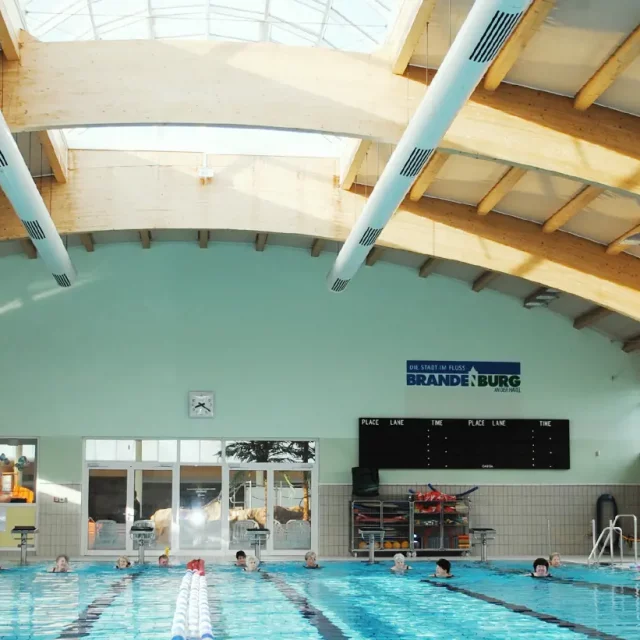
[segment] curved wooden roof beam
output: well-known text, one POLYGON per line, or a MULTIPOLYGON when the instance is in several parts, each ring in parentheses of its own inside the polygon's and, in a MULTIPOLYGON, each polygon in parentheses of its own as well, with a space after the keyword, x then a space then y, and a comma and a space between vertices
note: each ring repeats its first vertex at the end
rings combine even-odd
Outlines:
POLYGON ((515 63, 520 55, 555 5, 556 0, 534 0, 516 28, 499 53, 485 75, 484 84, 485 89, 492 91, 497 89, 515 63))
MULTIPOLYGON (((2 80, 4 115, 13 132, 100 125, 157 124, 225 125, 312 131, 394 143, 399 140, 424 93, 425 81, 435 72, 409 67, 404 77, 395 75, 381 56, 263 43, 238 43, 203 41, 95 41, 48 43, 26 40, 22 48, 22 64, 6 61, 2 80)), ((478 88, 446 134, 440 147, 443 152, 466 154, 561 175, 603 187, 640 194, 640 118, 598 106, 584 113, 573 110, 572 99, 504 83, 495 93, 478 88)))
MULTIPOLYGON (((350 191, 341 190, 334 178, 337 166, 336 159, 229 156, 209 156, 217 178, 205 191, 200 187, 197 172, 201 158, 199 154, 75 151, 71 153, 72 179, 65 185, 43 178, 44 189, 48 191, 52 218, 61 234, 76 234, 110 230, 143 230, 149 244, 154 229, 223 229, 249 231, 258 234, 294 234, 343 242, 364 205, 370 188, 356 186, 350 191)), ((512 275, 579 296, 640 321, 640 271, 637 258, 626 255, 608 257, 602 246, 566 233, 542 234, 538 224, 498 214, 489 219, 477 215, 475 207, 426 197, 417 202, 406 200, 378 240, 377 245, 435 258, 462 261, 483 269, 512 275)), ((26 231, 3 197, 0 201, 0 240, 24 238, 26 231)))
POLYGON ((616 255, 624 251, 627 247, 640 244, 640 238, 633 238, 636 242, 631 242, 632 236, 640 236, 640 225, 638 225, 623 234, 607 246, 606 253, 610 255, 616 255))
POLYGON ((403 0, 398 10, 395 22, 389 26, 389 30, 384 47, 391 63, 392 73, 401 75, 405 72, 417 45, 429 21, 437 0, 403 0))
POLYGON ((640 24, 633 31, 607 60, 585 84, 575 96, 574 106, 578 110, 584 111, 590 107, 615 81, 635 60, 640 54, 640 24))
POLYGON ((478 204, 476 210, 479 215, 485 215, 492 211, 495 207, 509 192, 525 174, 526 170, 519 167, 510 167, 503 175, 500 179, 489 191, 478 204))
POLYGON ((560 228, 602 194, 605 190, 599 187, 588 185, 582 189, 570 200, 547 219, 542 228, 544 233, 552 233, 560 228))
MULTIPOLYGON (((21 48, 25 39, 33 39, 23 28, 20 10, 16 0, 0 0, 0 45, 4 59, 8 61, 14 61, 20 63, 21 57, 21 48)), ((44 130, 38 132, 40 143, 51 167, 54 175, 59 182, 66 182, 68 171, 68 150, 64 132, 52 130, 50 131, 44 130)))

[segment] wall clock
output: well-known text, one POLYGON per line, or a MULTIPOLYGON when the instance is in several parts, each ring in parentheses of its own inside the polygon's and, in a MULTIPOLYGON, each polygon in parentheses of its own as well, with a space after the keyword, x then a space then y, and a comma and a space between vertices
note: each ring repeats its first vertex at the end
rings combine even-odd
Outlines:
POLYGON ((211 391, 193 391, 189 393, 189 418, 212 418, 214 415, 214 393, 211 391))

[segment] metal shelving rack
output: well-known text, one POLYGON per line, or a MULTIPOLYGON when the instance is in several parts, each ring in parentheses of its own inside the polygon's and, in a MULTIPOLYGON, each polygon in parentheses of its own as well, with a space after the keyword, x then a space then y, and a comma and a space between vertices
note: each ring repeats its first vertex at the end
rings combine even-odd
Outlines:
POLYGON ((400 552, 412 554, 433 552, 442 553, 460 553, 464 554, 469 552, 469 528, 470 506, 468 499, 463 498, 452 501, 411 501, 407 499, 353 499, 350 504, 350 553, 355 556, 368 553, 368 549, 362 545, 361 531, 385 529, 385 543, 390 543, 390 547, 376 548, 376 553, 395 553, 400 552))

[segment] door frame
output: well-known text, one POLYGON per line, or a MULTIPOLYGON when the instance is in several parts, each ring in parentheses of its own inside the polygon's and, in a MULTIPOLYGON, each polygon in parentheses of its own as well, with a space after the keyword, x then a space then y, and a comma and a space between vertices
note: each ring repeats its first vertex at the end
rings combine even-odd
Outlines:
MULTIPOLYGON (((140 462, 119 462, 115 461, 101 462, 88 461, 84 460, 83 468, 82 487, 81 524, 81 551, 83 555, 94 556, 113 556, 117 554, 125 554, 130 555, 135 553, 130 534, 131 526, 134 521, 135 479, 135 470, 145 470, 172 471, 172 504, 175 496, 176 478, 176 472, 174 463, 140 462), (92 469, 115 470, 126 471, 126 478, 127 484, 125 514, 125 549, 116 549, 92 550, 88 549, 88 533, 89 507, 88 503, 89 491, 89 476, 92 469)), ((172 521, 172 543, 174 524, 172 521)))
MULTIPOLYGON (((230 437, 211 438, 215 440, 221 440, 224 452, 224 443, 228 440, 290 440, 313 441, 315 445, 315 461, 308 463, 275 463, 227 462, 225 458, 220 462, 207 464, 201 466, 220 466, 222 475, 221 498, 221 550, 199 549, 180 550, 179 544, 180 474, 181 466, 198 466, 194 463, 181 463, 180 458, 180 441, 188 439, 202 440, 204 438, 143 438, 153 440, 174 439, 178 441, 178 459, 174 462, 94 461, 86 461, 86 440, 138 440, 142 438, 134 436, 133 438, 84 437, 82 441, 82 468, 80 536, 81 552, 84 556, 103 557, 112 557, 121 553, 134 554, 130 533, 130 529, 134 514, 134 470, 172 470, 172 507, 171 550, 180 556, 187 554, 195 556, 227 557, 236 551, 230 549, 229 504, 229 479, 231 470, 266 470, 268 475, 267 505, 274 504, 274 486, 273 479, 275 471, 300 470, 311 470, 311 549, 318 552, 319 534, 319 455, 320 443, 318 438, 305 437, 297 438, 251 438, 230 437), (89 474, 91 469, 115 469, 127 471, 126 536, 125 550, 88 550, 88 494, 89 474)), ((264 552, 264 556, 299 556, 307 550, 274 550, 271 537, 264 552)), ((273 523, 273 511, 267 508, 267 523, 273 523)))
POLYGON ((226 463, 227 495, 226 501, 227 515, 222 528, 227 533, 227 550, 230 554, 233 550, 229 549, 230 535, 228 512, 230 477, 231 472, 240 470, 251 471, 267 471, 267 510, 266 527, 269 531, 274 532, 273 519, 275 500, 274 476, 276 471, 311 471, 311 483, 310 500, 312 507, 311 514, 311 549, 274 549, 272 535, 268 540, 263 552, 266 557, 273 556, 297 556, 309 550, 317 550, 318 536, 318 489, 317 482, 318 472, 317 463, 226 463))

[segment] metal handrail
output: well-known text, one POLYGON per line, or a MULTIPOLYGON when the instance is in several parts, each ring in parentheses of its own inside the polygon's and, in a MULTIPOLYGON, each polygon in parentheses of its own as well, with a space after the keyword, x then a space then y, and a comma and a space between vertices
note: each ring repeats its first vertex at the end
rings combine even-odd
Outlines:
MULTIPOLYGON (((621 514, 617 515, 613 521, 612 525, 615 526, 616 522, 621 518, 632 518, 634 525, 634 540, 633 544, 634 552, 634 560, 636 567, 638 564, 638 532, 637 517, 633 514, 621 514)), ((621 540, 621 548, 623 544, 621 540)))
MULTIPOLYGON (((622 528, 618 526, 615 526, 619 519, 624 518, 632 518, 634 525, 634 540, 633 544, 635 565, 638 566, 638 560, 637 545, 638 541, 637 528, 637 517, 632 514, 619 514, 614 519, 609 521, 609 525, 603 529, 598 537, 594 542, 593 547, 588 557, 588 563, 595 562, 599 563, 605 550, 609 547, 611 556, 612 565, 614 561, 614 534, 616 533, 620 536, 619 540, 620 550, 620 562, 624 563, 624 544, 622 528), (602 542, 602 549, 599 548, 602 542)), ((595 539, 595 521, 593 527, 593 536, 595 539)))
MULTIPOLYGON (((610 527, 608 526, 602 530, 600 534, 594 542, 593 547, 588 557, 588 563, 591 564, 591 562, 598 562, 602 554, 598 554, 599 547, 603 537, 610 534, 610 527)), ((609 541, 607 537, 607 541, 603 545, 603 550, 609 541)))

